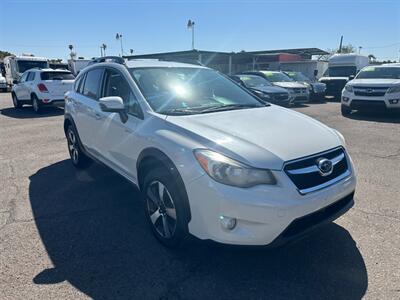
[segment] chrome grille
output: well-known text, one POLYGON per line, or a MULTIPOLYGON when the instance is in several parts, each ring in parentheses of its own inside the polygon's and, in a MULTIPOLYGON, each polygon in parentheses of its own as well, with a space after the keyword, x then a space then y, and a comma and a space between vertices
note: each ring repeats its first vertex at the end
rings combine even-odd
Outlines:
POLYGON ((388 89, 388 87, 369 87, 365 86, 365 87, 358 86, 354 86, 354 94, 357 96, 369 96, 373 97, 380 96, 384 96, 386 92, 388 89))
POLYGON ((349 176, 350 174, 347 158, 344 150, 342 147, 334 149, 328 151, 292 161, 287 162, 284 167, 284 171, 296 186, 300 194, 306 194, 310 192, 318 190, 333 184, 349 176), (318 167, 318 159, 325 158, 331 161, 333 166, 332 172, 327 175, 321 173, 318 167))

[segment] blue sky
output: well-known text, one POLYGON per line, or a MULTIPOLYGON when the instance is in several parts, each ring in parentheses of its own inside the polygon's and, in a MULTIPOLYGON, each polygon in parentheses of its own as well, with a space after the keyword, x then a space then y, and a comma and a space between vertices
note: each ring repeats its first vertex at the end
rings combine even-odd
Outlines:
POLYGON ((138 54, 169 51, 187 50, 191 48, 191 32, 185 27, 189 18, 195 20, 195 45, 197 49, 226 51, 255 50, 310 47, 317 47, 323 49, 338 47, 340 35, 344 34, 344 44, 350 43, 357 47, 362 46, 362 54, 374 53, 379 59, 398 59, 400 52, 400 1, 371 0, 361 1, 340 0, 336 1, 293 1, 288 0, 276 1, 154 1, 102 0, 98 1, 16 0, 0 0, 0 50, 5 50, 18 54, 26 52, 41 56, 66 59, 69 53, 68 44, 73 44, 79 56, 91 57, 100 55, 100 45, 106 42, 108 55, 119 53, 119 43, 114 39, 117 32, 122 33, 125 51, 131 48, 138 54))

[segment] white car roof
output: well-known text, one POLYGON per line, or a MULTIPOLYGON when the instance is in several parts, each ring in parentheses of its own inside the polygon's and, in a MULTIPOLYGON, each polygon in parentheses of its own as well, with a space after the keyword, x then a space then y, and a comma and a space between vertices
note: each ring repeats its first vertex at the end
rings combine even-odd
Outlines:
POLYGON ((126 63, 127 68, 134 68, 155 67, 170 67, 191 68, 200 68, 207 69, 209 68, 200 65, 190 64, 177 62, 169 61, 162 61, 154 59, 145 59, 141 60, 139 59, 137 60, 128 60, 126 63))
POLYGON ((65 72, 63 73, 67 72, 72 73, 69 70, 65 69, 55 69, 47 68, 43 69, 33 68, 26 71, 33 72, 65 72))

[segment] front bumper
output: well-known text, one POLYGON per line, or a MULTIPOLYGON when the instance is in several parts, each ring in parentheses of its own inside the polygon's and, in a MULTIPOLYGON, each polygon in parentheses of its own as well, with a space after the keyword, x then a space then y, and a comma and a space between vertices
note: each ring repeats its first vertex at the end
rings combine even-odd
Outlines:
POLYGON ((354 110, 372 110, 374 111, 379 110, 383 111, 388 110, 400 110, 400 93, 386 94, 384 96, 376 97, 368 97, 356 96, 352 93, 348 92, 345 89, 342 93, 341 104, 349 107, 354 110), (393 100, 397 100, 397 103, 393 103, 393 100))
POLYGON ((352 198, 356 183, 354 172, 350 163, 350 175, 346 178, 329 187, 304 195, 300 195, 295 186, 283 171, 272 171, 279 184, 272 186, 262 185, 245 189, 228 186, 216 182, 207 175, 201 176, 186 186, 189 197, 192 218, 189 224, 189 232, 200 239, 208 239, 227 244, 250 245, 268 245, 280 244, 289 240, 297 238, 312 228, 322 223, 335 219, 352 206, 352 198), (220 223, 220 216, 237 219, 237 226, 232 230, 223 229, 220 223), (351 200, 345 206, 341 206, 332 213, 329 207, 350 196, 351 200), (297 226, 302 223, 300 230, 291 229, 297 226), (306 220, 306 227, 300 220, 306 220))

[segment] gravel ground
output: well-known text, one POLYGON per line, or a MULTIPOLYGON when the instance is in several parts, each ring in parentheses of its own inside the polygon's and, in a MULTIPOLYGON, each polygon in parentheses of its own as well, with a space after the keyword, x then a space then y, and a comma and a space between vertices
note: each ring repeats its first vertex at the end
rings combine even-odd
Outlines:
POLYGON ((196 241, 177 251, 164 248, 153 238, 146 224, 136 188, 105 167, 95 164, 86 171, 76 171, 70 163, 62 128, 63 110, 54 109, 38 116, 28 107, 18 110, 12 108, 10 93, 1 93, 0 101, 0 299, 207 299, 360 299, 400 299, 400 116, 365 114, 354 114, 349 118, 341 117, 339 103, 312 104, 295 109, 318 119, 343 133, 358 173, 358 184, 354 208, 334 223, 321 228, 303 240, 279 249, 232 247, 196 241))

